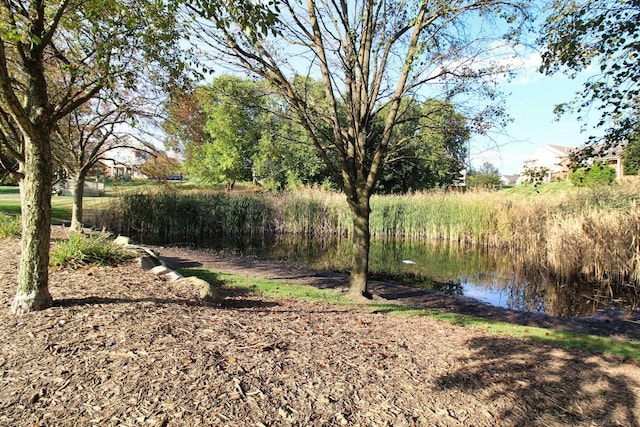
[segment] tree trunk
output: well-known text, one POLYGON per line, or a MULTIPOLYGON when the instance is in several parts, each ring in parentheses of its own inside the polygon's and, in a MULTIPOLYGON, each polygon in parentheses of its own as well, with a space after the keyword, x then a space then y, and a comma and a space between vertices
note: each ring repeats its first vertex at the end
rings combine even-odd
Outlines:
POLYGON ((357 203, 349 203, 353 217, 354 232, 353 237, 353 252, 352 269, 350 273, 349 288, 349 292, 351 296, 358 299, 363 297, 369 299, 373 298, 367 287, 369 267, 370 235, 369 221, 370 213, 370 197, 361 197, 357 203))
POLYGON ((24 177, 20 182, 20 186, 22 217, 22 230, 20 263, 19 267, 17 292, 12 304, 11 311, 15 314, 22 314, 50 307, 53 301, 48 289, 48 272, 50 241, 51 200, 52 186, 52 170, 51 149, 49 139, 40 135, 37 139, 26 140, 25 151, 24 177))
POLYGON ((75 177, 73 196, 73 198, 71 228, 74 231, 80 231, 83 226, 83 200, 86 177, 86 174, 79 172, 75 177))

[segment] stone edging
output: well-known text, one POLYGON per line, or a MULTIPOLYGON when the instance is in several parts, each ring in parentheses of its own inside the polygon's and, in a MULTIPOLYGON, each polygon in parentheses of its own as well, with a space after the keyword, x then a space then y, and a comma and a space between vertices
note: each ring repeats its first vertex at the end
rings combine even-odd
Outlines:
POLYGON ((136 254, 139 264, 144 271, 155 275, 162 279, 182 284, 188 284, 193 286, 199 290, 199 296, 201 300, 212 302, 218 301, 218 293, 215 287, 208 282, 195 276, 190 276, 186 277, 174 270, 168 267, 166 263, 160 258, 159 254, 148 248, 135 244, 131 238, 124 236, 119 236, 114 240, 114 244, 121 246, 136 254))

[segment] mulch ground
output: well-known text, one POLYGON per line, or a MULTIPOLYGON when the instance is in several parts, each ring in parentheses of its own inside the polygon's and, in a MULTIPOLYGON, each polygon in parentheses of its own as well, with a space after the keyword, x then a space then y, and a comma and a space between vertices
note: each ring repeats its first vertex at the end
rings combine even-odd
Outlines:
POLYGON ((196 426, 200 425, 231 426, 484 426, 613 425, 636 426, 640 423, 640 368, 633 364, 584 351, 568 351, 425 318, 403 318, 351 308, 273 299, 223 289, 221 304, 208 304, 197 300, 198 290, 145 273, 134 261, 117 267, 90 267, 78 270, 51 270, 49 287, 57 305, 49 309, 19 317, 8 314, 14 293, 19 249, 18 241, 4 240, 0 242, 0 294, 5 308, 0 313, 0 425, 7 426, 196 426))

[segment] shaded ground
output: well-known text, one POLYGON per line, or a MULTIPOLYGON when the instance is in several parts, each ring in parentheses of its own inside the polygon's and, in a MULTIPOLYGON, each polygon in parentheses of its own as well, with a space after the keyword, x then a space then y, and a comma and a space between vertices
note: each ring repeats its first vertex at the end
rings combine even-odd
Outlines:
MULTIPOLYGON (((75 271, 51 271, 50 280, 56 307, 21 317, 12 317, 8 311, 14 292, 19 244, 11 239, 0 241, 0 294, 4 307, 0 312, 0 426, 132 425, 173 426, 189 425, 252 426, 290 425, 311 426, 377 426, 612 425, 639 426, 640 413, 640 367, 582 351, 566 351, 425 318, 401 318, 354 309, 253 296, 223 289, 224 301, 219 306, 198 302, 196 290, 143 273, 135 262, 113 268, 93 267, 75 271)), ((261 268, 248 265, 244 273, 261 268)), ((293 279, 297 270, 288 269, 293 279)))

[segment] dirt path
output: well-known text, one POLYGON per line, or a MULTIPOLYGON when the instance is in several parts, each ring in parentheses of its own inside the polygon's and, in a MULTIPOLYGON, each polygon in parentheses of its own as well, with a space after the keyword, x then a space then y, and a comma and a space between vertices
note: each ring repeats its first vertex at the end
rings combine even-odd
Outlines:
MULTIPOLYGON (((222 304, 212 305, 197 301, 197 290, 144 273, 135 262, 113 268, 94 267, 78 270, 53 270, 50 274, 50 287, 56 307, 20 317, 8 314, 14 292, 19 248, 18 241, 4 240, 0 242, 0 297, 5 307, 0 312, 0 426, 497 426, 638 426, 640 422, 640 367, 584 351, 568 351, 425 318, 403 318, 351 308, 272 299, 225 290, 222 304)), ((244 273, 261 271, 261 263, 245 261, 244 273)), ((301 281, 302 271, 285 267, 281 272, 301 281)), ((330 285, 339 280, 330 275, 316 279, 330 285)), ((172 253, 186 262, 187 254, 172 253)))

